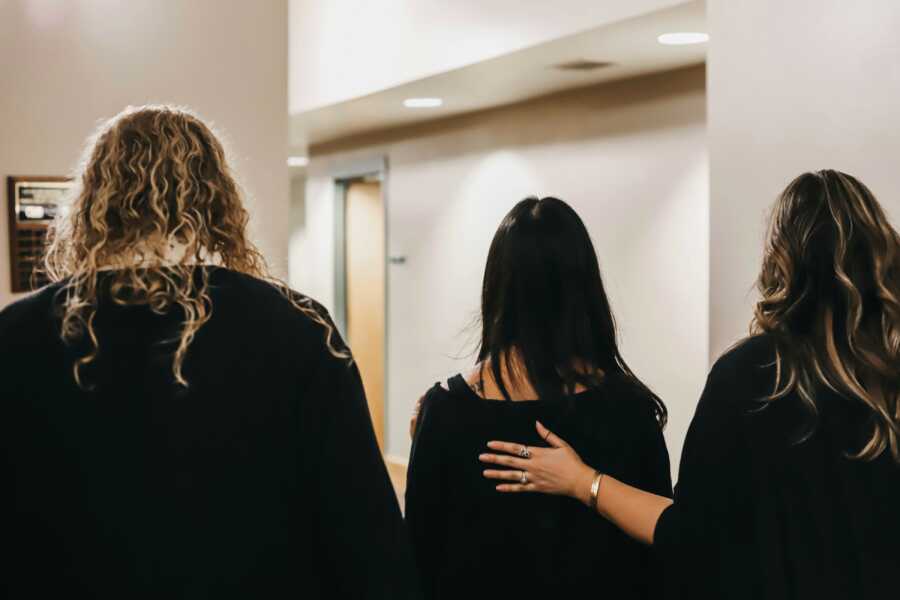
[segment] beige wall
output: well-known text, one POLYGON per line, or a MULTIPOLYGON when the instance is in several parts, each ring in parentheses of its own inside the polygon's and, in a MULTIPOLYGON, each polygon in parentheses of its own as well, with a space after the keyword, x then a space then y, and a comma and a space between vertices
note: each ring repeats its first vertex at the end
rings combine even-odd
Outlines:
POLYGON ((108 0, 7 0, 0 2, 0 171, 3 180, 0 216, 0 307, 11 301, 5 176, 10 175, 54 175, 70 173, 79 157, 84 139, 100 119, 112 116, 127 105, 160 102, 188 105, 212 122, 224 134, 232 161, 251 197, 252 229, 277 272, 285 275, 288 227, 287 120, 287 0, 248 2, 237 0, 130 0, 121 3, 108 0))
POLYGON ((390 166, 386 185, 389 214, 389 253, 407 257, 406 264, 389 266, 387 453, 402 456, 408 453, 406 422, 414 401, 432 384, 470 365, 473 337, 467 328, 478 311, 481 280, 489 243, 501 218, 515 202, 528 195, 556 195, 571 203, 584 219, 592 235, 621 332, 624 355, 634 369, 666 401, 672 414, 667 436, 675 464, 707 370, 707 242, 708 172, 705 139, 705 81, 703 67, 694 68, 591 88, 330 148, 319 147, 310 164, 305 201, 304 231, 296 234, 291 259, 304 267, 293 272, 292 284, 331 306, 333 299, 333 172, 355 162, 386 156, 390 166))
POLYGON ((752 287, 760 263, 766 211, 778 192, 795 176, 808 169, 835 168, 854 174, 871 187, 896 222, 900 215, 900 177, 897 170, 900 151, 900 3, 895 0, 867 0, 863 3, 838 0, 708 0, 708 22, 711 39, 708 57, 709 133, 711 190, 710 360, 746 333, 755 297, 752 287))
POLYGON ((288 273, 289 281, 299 281, 307 269, 308 264, 313 258, 303 256, 303 251, 307 236, 305 195, 306 191, 306 178, 305 173, 293 173, 290 180, 289 234, 288 245, 289 266, 288 273))

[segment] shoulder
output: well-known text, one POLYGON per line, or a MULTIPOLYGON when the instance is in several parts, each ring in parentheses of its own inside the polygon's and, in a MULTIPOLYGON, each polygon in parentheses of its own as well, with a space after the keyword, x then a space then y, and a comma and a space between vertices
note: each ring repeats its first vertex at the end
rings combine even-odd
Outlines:
POLYGON ((310 306, 322 314, 328 314, 323 306, 309 297, 288 288, 282 289, 269 282, 250 275, 223 268, 215 267, 210 274, 210 286, 221 295, 229 295, 238 296, 255 301, 263 307, 286 310, 292 309, 291 300, 310 306))
POLYGON ((425 412, 433 416, 437 411, 441 411, 450 401, 452 393, 449 388, 448 382, 444 381, 437 381, 421 396, 421 412, 424 416, 425 412))
POLYGON ((444 421, 452 414, 456 414, 459 408, 466 403, 461 402, 457 388, 458 384, 465 385, 464 380, 459 376, 455 376, 442 381, 435 382, 419 399, 418 423, 427 422, 431 424, 444 421))
POLYGON ((624 374, 616 373, 609 376, 607 382, 609 394, 614 400, 614 406, 620 417, 638 424, 642 427, 653 427, 659 431, 660 427, 657 417, 657 405, 649 390, 636 380, 624 374))
POLYGON ((62 283, 56 283, 44 287, 22 298, 11 303, 0 311, 0 323, 8 323, 15 320, 37 315, 45 316, 47 310, 51 308, 54 299, 62 287, 62 283))
POLYGON ((328 310, 321 304, 312 298, 289 288, 282 288, 256 277, 222 268, 215 268, 212 272, 210 278, 214 304, 218 303, 225 314, 238 317, 241 322, 268 336, 298 339, 304 339, 307 334, 320 336, 324 329, 331 329, 336 347, 344 348, 328 310))
POLYGON ((12 342, 22 333, 33 335, 36 331, 43 330, 43 325, 50 325, 53 321, 53 314, 54 299, 61 288, 61 284, 52 284, 8 305, 0 311, 0 341, 8 343, 12 342))
POLYGON ((730 382, 734 383, 753 379, 757 379, 773 366, 775 358, 775 339, 767 333, 748 337, 743 339, 724 352, 713 365, 709 374, 709 383, 730 382))
POLYGON ((746 338, 737 343, 718 358, 710 370, 704 390, 697 407, 696 417, 701 416, 714 421, 725 419, 729 420, 738 419, 754 413, 753 409, 757 408, 761 399, 771 393, 774 380, 775 341, 770 335, 758 335, 746 338))
POLYGON ((411 425, 413 434, 413 455, 415 450, 420 445, 422 437, 431 438, 442 428, 439 424, 443 419, 441 415, 448 404, 449 390, 442 382, 437 382, 418 399, 414 416, 415 422, 411 425))

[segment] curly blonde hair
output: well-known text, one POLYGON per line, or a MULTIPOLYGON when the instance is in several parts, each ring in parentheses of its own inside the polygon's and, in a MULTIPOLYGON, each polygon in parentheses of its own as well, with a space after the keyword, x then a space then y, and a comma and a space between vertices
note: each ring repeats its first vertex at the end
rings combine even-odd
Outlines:
MULTIPOLYGON (((776 341, 776 383, 770 401, 796 391, 814 417, 817 411, 814 389, 820 384, 845 397, 858 400, 869 409, 870 416, 862 447, 850 457, 872 461, 886 451, 900 464, 900 258, 900 238, 871 191, 854 177, 831 169, 801 175, 788 185, 774 206, 762 268, 757 285, 762 297, 755 309, 751 332, 772 334, 776 341)), ((812 434, 811 426, 804 437, 812 434)))
POLYGON ((276 286, 296 308, 324 327, 327 346, 334 356, 348 357, 333 345, 333 326, 306 300, 292 293, 286 284, 270 275, 262 254, 246 237, 248 218, 239 188, 227 164, 223 146, 208 126, 189 110, 168 106, 129 107, 99 127, 90 142, 76 182, 71 210, 51 226, 43 267, 52 282, 62 282, 60 290, 62 318, 61 338, 68 343, 87 337, 91 351, 74 362, 74 377, 79 386, 88 388, 83 369, 98 358, 101 344, 94 326, 98 305, 100 271, 110 270, 108 292, 115 304, 132 306, 143 305, 162 315, 176 306, 183 310, 184 320, 172 365, 175 382, 187 387, 183 371, 184 358, 198 330, 210 319, 212 312, 208 270, 200 269, 201 277, 194 277, 196 265, 208 263, 260 278, 276 286))

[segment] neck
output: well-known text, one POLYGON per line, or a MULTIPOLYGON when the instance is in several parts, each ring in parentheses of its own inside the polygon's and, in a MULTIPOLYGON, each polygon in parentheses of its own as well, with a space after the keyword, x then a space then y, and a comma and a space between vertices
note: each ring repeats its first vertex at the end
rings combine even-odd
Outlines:
POLYGON ((177 241, 167 241, 169 242, 155 243, 145 242, 138 245, 131 253, 112 256, 105 260, 98 270, 112 270, 198 264, 192 256, 188 256, 188 247, 177 241))
MULTIPOLYGON (((502 354, 498 365, 503 384, 511 400, 533 400, 540 396, 529 380, 520 351, 516 348, 512 348, 502 354)), ((491 360, 487 360, 478 365, 471 375, 467 379, 471 384, 479 387, 481 395, 486 398, 501 399, 503 395, 494 375, 491 360)), ((573 365, 574 369, 581 374, 593 374, 599 379, 603 378, 603 371, 595 368, 578 359, 573 365)), ((572 392, 577 393, 584 391, 588 388, 579 383, 574 386, 572 392)))

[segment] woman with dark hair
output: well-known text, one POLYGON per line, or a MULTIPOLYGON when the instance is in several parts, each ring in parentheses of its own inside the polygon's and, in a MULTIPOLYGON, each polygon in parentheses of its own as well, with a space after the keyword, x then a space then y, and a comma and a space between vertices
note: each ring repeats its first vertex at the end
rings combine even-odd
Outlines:
MULTIPOLYGON (((457 375, 444 387, 437 383, 421 400, 408 475, 406 514, 426 598, 492 597, 529 598, 575 598, 592 589, 614 598, 642 598, 648 596, 656 576, 647 550, 592 514, 586 505, 565 497, 498 495, 473 457, 492 439, 517 437, 530 445, 519 450, 526 457, 544 443, 532 428, 537 418, 565 434, 580 453, 622 480, 665 497, 671 494, 669 463, 662 432, 666 419, 665 405, 632 374, 618 350, 615 326, 590 237, 578 215, 562 200, 529 198, 518 203, 503 220, 491 244, 484 276, 482 296, 482 336, 477 365, 467 376, 457 375)), ((593 475, 577 482, 591 488, 593 475)), ((527 473, 515 472, 524 484, 529 483, 527 473)))
POLYGON ((359 374, 324 308, 273 278, 246 234, 248 214, 217 137, 192 113, 167 106, 148 106, 127 110, 102 126, 89 148, 69 215, 55 226, 46 262, 52 285, 0 311, 0 448, 4 491, 0 506, 0 545, 6 550, 0 573, 0 596, 14 598, 414 598, 414 569, 402 517, 375 439, 359 374))
POLYGON ((518 443, 492 442, 482 461, 513 470, 488 469, 485 476, 498 481, 501 493, 537 492, 582 498, 591 496, 586 480, 596 472, 601 479, 592 507, 632 537, 656 548, 669 576, 666 588, 685 598, 808 599, 897 597, 900 562, 900 265, 900 238, 871 192, 853 176, 829 170, 801 175, 788 186, 775 204, 758 285, 762 297, 756 306, 751 337, 724 354, 713 367, 686 439, 674 501, 608 472, 598 459, 584 455, 563 430, 552 433, 539 422, 535 429, 553 448, 531 450, 528 457, 515 456, 531 436, 518 437, 518 443))

